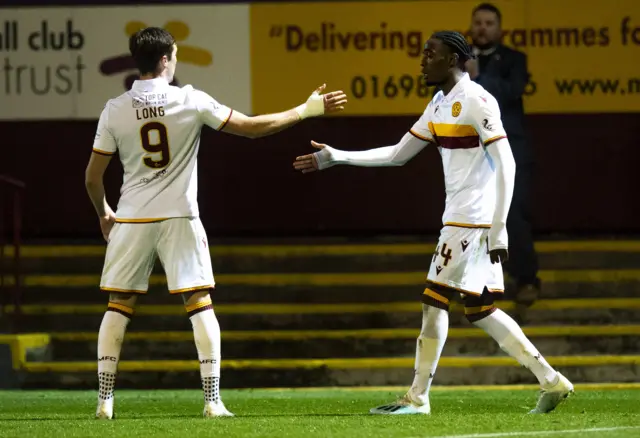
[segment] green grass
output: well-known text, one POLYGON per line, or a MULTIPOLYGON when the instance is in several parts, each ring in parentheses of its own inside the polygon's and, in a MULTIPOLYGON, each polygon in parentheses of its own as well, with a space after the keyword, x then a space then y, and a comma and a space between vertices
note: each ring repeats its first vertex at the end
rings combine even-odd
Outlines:
MULTIPOLYGON (((432 416, 373 416, 368 414, 369 408, 392 400, 402 394, 386 390, 361 391, 328 389, 322 390, 223 390, 223 397, 227 406, 238 417, 207 420, 201 418, 201 391, 133 391, 121 390, 116 393, 116 421, 97 421, 92 418, 95 408, 96 393, 91 391, 0 391, 0 436, 5 437, 155 437, 197 437, 201 436, 248 437, 384 437, 401 438, 493 433, 554 431, 640 426, 640 390, 579 391, 556 411, 545 416, 531 416, 526 413, 534 406, 537 394, 532 390, 434 391, 431 396, 432 416)), ((593 438, 640 437, 640 428, 604 431, 556 432, 526 436, 593 438)))

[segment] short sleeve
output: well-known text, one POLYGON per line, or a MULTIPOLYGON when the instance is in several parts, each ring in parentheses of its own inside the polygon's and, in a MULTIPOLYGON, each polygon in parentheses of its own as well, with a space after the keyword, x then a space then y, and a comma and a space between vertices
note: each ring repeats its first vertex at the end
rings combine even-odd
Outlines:
POLYGON ((117 144, 115 139, 109 126, 109 104, 107 103, 100 116, 97 129, 94 140, 93 147, 93 152, 102 155, 110 156, 115 154, 117 150, 117 144))
POLYGON ((507 137, 501 118, 501 114, 497 100, 489 92, 484 93, 470 99, 470 112, 469 110, 470 123, 477 132, 485 147, 496 141, 507 137))
POLYGON ((421 140, 429 142, 434 142, 433 129, 433 125, 431 121, 431 104, 430 102, 421 116, 417 122, 412 127, 409 132, 415 137, 421 140))
POLYGON ((201 119, 202 123, 216 130, 222 130, 230 118, 233 111, 232 109, 220 103, 207 93, 199 90, 193 90, 193 98, 195 101, 197 109, 201 119))

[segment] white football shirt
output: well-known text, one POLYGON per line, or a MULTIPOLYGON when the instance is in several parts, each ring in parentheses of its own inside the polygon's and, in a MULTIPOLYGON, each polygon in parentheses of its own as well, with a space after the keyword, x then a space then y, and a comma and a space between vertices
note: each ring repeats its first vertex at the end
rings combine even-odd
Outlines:
POLYGON ((496 204, 496 190, 495 167, 490 156, 485 150, 486 146, 502 138, 507 138, 502 124, 500 110, 496 99, 480 85, 470 80, 466 73, 446 96, 440 90, 428 105, 420 119, 416 122, 410 131, 416 137, 436 144, 441 155, 445 179, 446 203, 442 224, 473 227, 491 227, 496 204))
POLYGON ((216 101, 213 97, 188 85, 181 87, 171 86, 163 77, 149 80, 136 80, 131 90, 114 99, 109 100, 101 113, 93 146, 93 153, 108 155, 118 153, 124 169, 123 183, 115 221, 143 223, 178 217, 198 217, 199 213, 197 201, 197 157, 202 126, 207 125, 217 130, 222 129, 232 115, 232 110, 216 101))

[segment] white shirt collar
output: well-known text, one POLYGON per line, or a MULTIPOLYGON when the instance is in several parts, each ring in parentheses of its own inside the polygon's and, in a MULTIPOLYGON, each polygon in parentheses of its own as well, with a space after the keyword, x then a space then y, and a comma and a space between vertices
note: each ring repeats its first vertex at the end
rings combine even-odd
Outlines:
POLYGON ((132 86, 132 90, 144 92, 150 91, 156 88, 165 87, 169 84, 165 78, 161 77, 156 77, 156 78, 144 80, 135 80, 132 86))

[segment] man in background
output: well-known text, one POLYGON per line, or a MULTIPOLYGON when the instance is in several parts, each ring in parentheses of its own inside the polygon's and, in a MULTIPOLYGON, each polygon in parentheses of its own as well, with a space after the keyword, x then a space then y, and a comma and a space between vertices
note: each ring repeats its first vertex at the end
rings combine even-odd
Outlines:
POLYGON ((538 261, 534 246, 532 231, 532 219, 531 192, 534 161, 533 151, 525 128, 524 111, 522 99, 529 76, 527 69, 527 58, 525 54, 501 44, 502 31, 501 27, 502 17, 498 8, 488 2, 477 6, 472 12, 471 35, 476 59, 467 60, 466 67, 471 79, 481 85, 497 99, 502 116, 503 124, 510 142, 516 165, 515 187, 507 222, 508 234, 510 238, 510 260, 503 266, 517 287, 511 294, 516 302, 516 318, 520 323, 524 322, 526 309, 539 297, 540 283, 538 276, 538 261))

